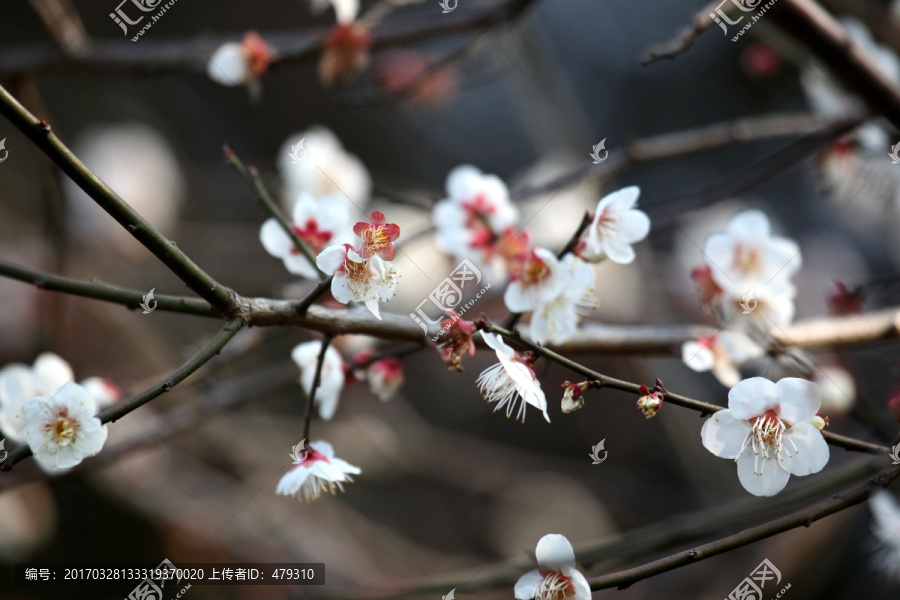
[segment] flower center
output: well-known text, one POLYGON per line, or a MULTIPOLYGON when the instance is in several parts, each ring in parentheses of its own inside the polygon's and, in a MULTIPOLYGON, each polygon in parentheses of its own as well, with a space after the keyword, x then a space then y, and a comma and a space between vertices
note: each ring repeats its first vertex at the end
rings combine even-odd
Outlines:
POLYGON ((512 275, 513 279, 520 281, 525 286, 530 286, 538 284, 549 277, 551 273, 549 267, 542 261, 533 250, 527 256, 522 258, 512 275))
POLYGON ((783 435, 786 428, 784 422, 780 420, 773 410, 769 410, 764 415, 757 417, 751 432, 752 440, 752 447, 755 454, 760 455, 765 459, 774 458, 778 458, 783 446, 783 435))
POLYGON ((60 414, 53 423, 49 423, 46 427, 47 431, 52 431, 52 435, 55 437, 56 441, 59 446, 67 446, 74 443, 79 425, 76 421, 69 419, 67 415, 60 414))
POLYGON ((361 284, 365 284, 368 280, 370 276, 368 261, 356 262, 348 258, 345 261, 344 266, 345 272, 348 280, 361 284))
POLYGON ((761 258, 756 248, 750 248, 739 245, 736 245, 734 252, 733 266, 744 274, 760 271, 761 266, 761 258))
POLYGON ((574 586, 570 578, 557 571, 549 571, 541 570, 540 572, 543 577, 536 591, 535 600, 563 600, 575 594, 574 586))
POLYGON ((386 227, 382 226, 370 226, 363 229, 362 242, 364 247, 368 249, 371 253, 376 254, 382 249, 390 245, 391 239, 386 227))
MULTIPOLYGON (((310 246, 314 254, 318 255, 331 239, 333 235, 332 231, 323 230, 319 230, 317 220, 311 217, 302 228, 296 225, 291 226, 292 230, 296 233, 298 237, 310 246)), ((296 247, 291 247, 291 254, 297 254, 300 252, 296 247)))

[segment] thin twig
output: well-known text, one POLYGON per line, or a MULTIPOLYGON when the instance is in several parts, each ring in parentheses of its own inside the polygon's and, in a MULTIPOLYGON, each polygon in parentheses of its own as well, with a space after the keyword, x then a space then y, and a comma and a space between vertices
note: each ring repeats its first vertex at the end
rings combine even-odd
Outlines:
POLYGON ((325 293, 330 290, 333 279, 333 275, 331 275, 321 281, 302 299, 296 304, 296 313, 301 316, 305 316, 310 307, 325 293))
POLYGON ((655 62, 664 59, 674 60, 679 55, 685 52, 692 47, 697 38, 713 26, 716 22, 709 16, 721 4, 721 0, 715 0, 694 15, 691 20, 691 25, 684 27, 674 39, 650 47, 641 58, 641 65, 646 67, 655 62))
POLYGON ((321 343, 321 348, 317 360, 315 372, 311 390, 308 396, 304 416, 304 426, 303 439, 309 441, 309 435, 312 413, 312 409, 315 403, 315 396, 321 381, 321 374, 327 350, 332 340, 332 336, 325 335, 321 343))

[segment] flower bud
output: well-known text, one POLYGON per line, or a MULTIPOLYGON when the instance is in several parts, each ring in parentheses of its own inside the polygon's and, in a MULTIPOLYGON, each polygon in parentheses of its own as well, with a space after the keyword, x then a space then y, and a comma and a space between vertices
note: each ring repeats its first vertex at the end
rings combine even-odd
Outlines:
POLYGON ((584 393, 590 386, 590 382, 586 381, 581 383, 575 384, 566 381, 562 386, 565 390, 561 405, 562 412, 567 414, 580 409, 584 406, 584 393))
POLYGON ((647 419, 654 417, 662 405, 664 391, 660 391, 662 386, 658 385, 652 393, 644 384, 639 389, 640 397, 637 402, 637 407, 640 409, 647 419))

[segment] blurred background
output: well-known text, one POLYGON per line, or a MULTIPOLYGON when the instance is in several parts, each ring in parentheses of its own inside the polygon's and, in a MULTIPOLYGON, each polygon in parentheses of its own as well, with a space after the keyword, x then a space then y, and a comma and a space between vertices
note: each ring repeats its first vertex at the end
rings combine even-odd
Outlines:
MULTIPOLYGON (((257 99, 244 86, 224 87, 206 76, 206 56, 253 29, 275 48, 293 50, 333 27, 333 12, 312 16, 308 3, 292 0, 249 3, 179 0, 135 43, 109 17, 116 2, 73 2, 84 32, 53 35, 37 9, 47 2, 6 0, 0 8, 0 81, 107 182, 213 277, 246 296, 300 298, 308 287, 262 249, 258 233, 266 214, 222 156, 225 143, 256 168, 285 207, 293 200, 283 144, 325 126, 369 173, 359 176, 358 221, 377 208, 402 227, 399 294, 381 311, 407 315, 457 264, 434 244, 430 212, 452 167, 468 162, 507 181, 537 244, 559 250, 603 194, 629 184, 642 187, 640 204, 654 224, 633 265, 596 266, 598 307, 585 320, 605 324, 709 324, 690 277, 704 239, 745 206, 764 209, 776 232, 801 244, 804 264, 797 278, 797 320, 826 315, 828 291, 834 279, 863 290, 865 311, 898 305, 898 174, 886 158, 897 132, 883 129, 886 145, 869 148, 859 136, 837 139, 838 129, 798 127, 828 114, 805 94, 801 75, 813 68, 808 55, 764 18, 735 43, 715 26, 677 59, 640 66, 647 47, 673 38, 707 3, 696 0, 535 1, 515 18, 373 51, 369 66, 350 85, 322 85, 315 56, 278 65, 260 79, 257 99), (738 119, 784 115, 784 134, 654 161, 656 136, 738 119), (402 83, 434 61, 442 61, 427 95, 404 94, 402 83), (85 38, 90 57, 71 63, 57 58, 59 41, 85 38), (603 138, 612 159, 591 172, 588 152, 603 138), (527 192, 561 175, 568 184, 544 194, 527 192), (641 149, 645 158, 621 164, 625 147, 641 149)), ((49 478, 30 460, 0 478, 0 598, 125 598, 126 588, 14 588, 11 565, 22 561, 137 562, 325 562, 327 587, 192 587, 189 598, 376 597, 423 586, 434 600, 456 586, 458 597, 509 598, 541 535, 561 532, 587 557, 586 576, 610 572, 692 547, 806 506, 798 497, 813 488, 821 499, 864 481, 868 458, 834 449, 824 472, 791 482, 777 498, 753 498, 740 486, 732 462, 715 458, 701 446, 698 415, 671 405, 647 421, 626 393, 590 391, 584 410, 564 416, 557 407, 568 372, 540 361, 537 369, 550 404, 551 426, 532 413, 524 425, 492 414, 474 386, 478 373, 496 360, 482 351, 453 374, 429 351, 404 358, 406 382, 394 400, 382 402, 362 383, 346 385, 334 420, 313 420, 311 438, 327 440, 364 473, 341 494, 306 504, 274 493, 303 429, 303 399, 290 350, 317 335, 295 328, 242 330, 222 354, 177 388, 114 424, 103 452, 70 474, 49 478), (602 439, 610 455, 592 466, 589 452, 602 439)), ((0 363, 31 362, 42 351, 56 352, 71 363, 78 378, 103 375, 131 396, 178 367, 220 328, 216 320, 156 311, 149 315, 0 278, 0 363)), ((189 294, 181 282, 79 192, 5 119, 0 128, 9 156, 0 166, 0 259, 64 274, 169 294, 189 294)), ((791 599, 896 598, 900 585, 875 570, 870 509, 861 505, 800 529, 599 596, 625 598, 723 598, 766 557, 780 569, 791 599)), ((829 412, 832 431, 884 444, 898 429, 885 404, 900 384, 900 355, 895 341, 814 354, 817 365, 843 368, 853 380, 829 412)), ((658 376, 670 390, 724 406, 727 392, 711 374, 690 371, 674 347, 670 356, 578 356, 585 365, 616 378, 650 384, 658 376)), ((465 0, 449 16, 432 0, 396 10, 382 24, 387 29, 457 19, 504 4, 465 0)), ((860 2, 875 13, 882 45, 900 37, 888 2, 860 2)), ((347 361, 358 351, 393 347, 367 338, 345 337, 334 342, 347 361)), ((501 282, 473 310, 504 319, 501 282)))

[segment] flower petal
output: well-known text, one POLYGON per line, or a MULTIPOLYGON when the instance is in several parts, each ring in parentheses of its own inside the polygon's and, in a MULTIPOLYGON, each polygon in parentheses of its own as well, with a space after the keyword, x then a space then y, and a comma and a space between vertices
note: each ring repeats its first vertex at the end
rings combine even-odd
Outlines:
POLYGON ((325 248, 319 254, 316 259, 317 266, 324 272, 331 274, 337 272, 344 263, 347 256, 347 252, 344 246, 338 245, 333 245, 325 248))
POLYGON ((728 398, 728 407, 734 414, 736 418, 748 420, 763 414, 768 410, 774 409, 781 399, 781 391, 776 384, 762 377, 753 377, 740 382, 729 391, 728 398))
POLYGON ((701 439, 704 447, 715 455, 722 458, 733 459, 737 458, 747 437, 751 432, 751 427, 748 421, 736 418, 730 409, 717 412, 707 419, 701 430, 701 439))
POLYGON ((746 450, 737 460, 737 465, 739 480, 747 491, 756 496, 773 496, 782 490, 786 485, 791 475, 786 470, 780 467, 778 461, 774 459, 757 461, 757 457, 752 451, 746 450), (755 472, 755 467, 758 463, 760 473, 755 472))
POLYGON ((637 210, 629 210, 623 214, 618 222, 617 227, 618 233, 622 241, 631 244, 638 242, 646 238, 649 233, 651 225, 649 217, 644 212, 637 210))
POLYGON ((514 592, 516 600, 533 600, 537 592, 538 586, 544 578, 537 569, 527 573, 520 578, 515 585, 514 592))
POLYGON ((48 351, 39 355, 33 364, 32 371, 36 378, 39 392, 51 395, 57 390, 66 384, 74 380, 74 374, 71 367, 67 362, 57 355, 48 351))
POLYGON ((560 534, 547 534, 540 539, 536 547, 535 555, 540 566, 544 568, 557 569, 564 567, 575 567, 575 558, 574 551, 570 543, 566 537, 560 534))
POLYGON ((830 455, 830 450, 820 431, 813 425, 809 423, 802 423, 792 427, 783 435, 783 448, 784 466, 792 475, 803 476, 821 471, 828 462, 830 455))
POLYGON ((682 357, 683 361, 688 367, 697 372, 704 372, 709 370, 714 366, 715 358, 713 351, 708 346, 713 342, 703 343, 695 341, 688 341, 683 344, 682 349, 682 357))
POLYGON ((818 412, 821 404, 821 392, 818 384, 799 378, 785 378, 778 381, 776 385, 781 391, 781 400, 776 411, 780 418, 791 425, 810 423, 818 412))

